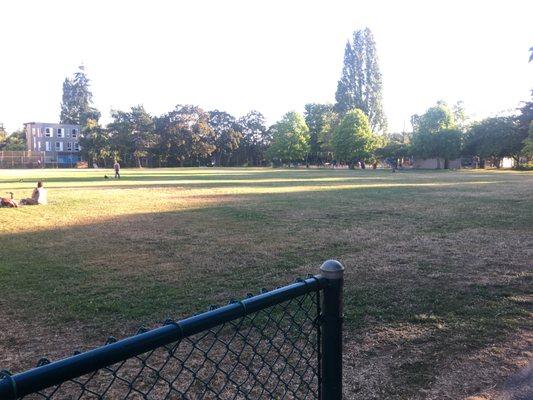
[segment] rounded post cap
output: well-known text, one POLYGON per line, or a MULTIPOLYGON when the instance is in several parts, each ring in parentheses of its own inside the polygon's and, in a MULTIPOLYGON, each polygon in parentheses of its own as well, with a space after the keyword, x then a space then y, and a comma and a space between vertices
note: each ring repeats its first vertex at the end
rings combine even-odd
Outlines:
POLYGON ((325 278, 330 279, 340 279, 343 277, 344 267, 339 261, 335 260, 327 260, 321 265, 320 270, 325 278))

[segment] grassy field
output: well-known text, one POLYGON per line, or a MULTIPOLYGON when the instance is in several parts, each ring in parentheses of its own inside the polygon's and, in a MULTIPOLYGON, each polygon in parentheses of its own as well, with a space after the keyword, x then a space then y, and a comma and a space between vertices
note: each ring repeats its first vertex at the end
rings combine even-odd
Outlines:
POLYGON ((532 324, 533 172, 467 171, 401 172, 394 174, 389 171, 234 169, 184 169, 124 170, 122 180, 102 179, 108 170, 0 170, 0 195, 12 190, 17 198, 29 196, 36 180, 42 179, 49 191, 50 205, 0 210, 0 367, 16 371, 34 365, 41 355, 55 358, 102 343, 110 333, 118 337, 130 334, 140 325, 153 326, 170 316, 176 318, 246 294, 292 281, 295 277, 317 272, 322 261, 333 257, 346 264, 345 313, 345 382, 347 399, 389 399, 464 398, 476 394, 495 395, 502 381, 532 357, 532 324))

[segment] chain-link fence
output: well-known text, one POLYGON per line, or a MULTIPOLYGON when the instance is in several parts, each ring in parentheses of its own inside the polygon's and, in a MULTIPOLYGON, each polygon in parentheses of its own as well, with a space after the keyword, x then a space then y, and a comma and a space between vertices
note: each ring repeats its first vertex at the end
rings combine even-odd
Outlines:
POLYGON ((0 151, 0 168, 38 168, 44 165, 45 159, 44 152, 36 151, 0 151))
POLYGON ((323 334, 331 338, 331 326, 326 327, 324 322, 334 317, 333 312, 329 317, 323 313, 323 306, 331 311, 331 304, 337 302, 337 313, 339 318, 342 284, 331 292, 331 281, 325 273, 272 291, 264 291, 256 296, 249 295, 246 299, 232 302, 224 307, 213 307, 207 312, 179 321, 168 320, 162 327, 151 330, 140 330, 136 335, 120 341, 111 338, 102 347, 51 363, 43 358, 37 368, 13 375, 4 370, 0 382, 0 399, 256 399, 296 399, 333 398, 322 385, 335 385, 334 379, 323 380, 324 369, 335 367, 326 360, 340 362, 340 355, 322 354, 335 348, 324 342, 323 334))

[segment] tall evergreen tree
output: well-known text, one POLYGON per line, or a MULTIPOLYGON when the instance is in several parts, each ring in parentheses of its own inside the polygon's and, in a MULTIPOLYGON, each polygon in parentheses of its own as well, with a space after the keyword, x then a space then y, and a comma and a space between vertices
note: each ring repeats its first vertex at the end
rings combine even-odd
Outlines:
POLYGON ((92 93, 90 90, 90 81, 86 75, 84 66, 82 65, 72 78, 66 78, 63 84, 63 91, 60 118, 60 123, 86 125, 88 120, 98 121, 100 117, 100 112, 92 106, 92 93))
POLYGON ((362 90, 364 105, 371 126, 374 131, 384 133, 387 127, 386 118, 383 112, 382 101, 382 76, 379 67, 375 41, 372 33, 370 29, 366 28, 362 34, 364 46, 363 48, 364 72, 365 76, 363 84, 364 90, 362 90))
POLYGON ((367 116, 371 127, 375 132, 386 132, 386 120, 382 106, 382 78, 379 65, 374 37, 369 28, 362 30, 358 30, 353 33, 353 38, 352 43, 348 42, 345 49, 343 72, 337 86, 335 110, 339 113, 343 114, 355 108, 361 109, 367 116))
POLYGON ((351 43, 347 41, 344 54, 344 63, 341 77, 338 83, 337 90, 335 96, 337 102, 334 109, 339 113, 343 114, 355 107, 355 86, 356 82, 355 75, 355 59, 351 43))

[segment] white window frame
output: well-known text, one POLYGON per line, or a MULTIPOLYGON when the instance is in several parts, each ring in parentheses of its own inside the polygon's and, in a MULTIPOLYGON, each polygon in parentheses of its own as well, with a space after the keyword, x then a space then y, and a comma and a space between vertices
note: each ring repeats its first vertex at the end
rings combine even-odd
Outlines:
POLYGON ((75 142, 74 145, 74 151, 78 152, 80 151, 80 147, 78 142, 75 142))
POLYGON ((41 141, 38 141, 37 144, 38 151, 41 151, 41 141))
POLYGON ((59 138, 63 138, 64 134, 64 128, 57 128, 57 137, 59 138))
POLYGON ((67 151, 70 151, 71 152, 73 148, 72 144, 73 143, 69 141, 68 143, 67 141, 67 151))
POLYGON ((45 151, 51 151, 51 143, 50 141, 46 141, 45 144, 45 151))
POLYGON ((37 133, 36 128, 32 128, 32 136, 35 137, 36 137, 37 133))
POLYGON ((75 128, 73 128, 71 131, 71 137, 75 138, 76 136, 77 138, 78 130, 75 128))
POLYGON ((45 137, 53 137, 53 128, 47 127, 45 129, 45 137))
POLYGON ((55 151, 63 151, 63 142, 57 141, 55 143, 55 151))

